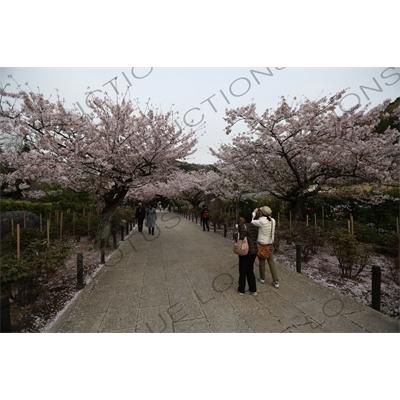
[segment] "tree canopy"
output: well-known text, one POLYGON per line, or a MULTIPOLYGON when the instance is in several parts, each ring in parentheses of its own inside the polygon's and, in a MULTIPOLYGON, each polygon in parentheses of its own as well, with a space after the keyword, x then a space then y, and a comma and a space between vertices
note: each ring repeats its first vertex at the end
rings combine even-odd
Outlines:
MULTIPOLYGON (((116 207, 121 204, 130 189, 142 187, 152 181, 161 181, 176 169, 176 160, 183 159, 193 153, 197 140, 194 131, 184 132, 176 129, 171 111, 164 113, 147 103, 143 111, 137 102, 132 101, 125 96, 114 101, 109 98, 102 99, 93 97, 89 100, 91 112, 82 116, 77 109, 68 110, 60 100, 52 102, 41 94, 20 90, 16 92, 7 92, 7 87, 0 90, 0 131, 19 136, 30 150, 18 153, 4 153, 0 154, 2 164, 13 168, 13 172, 0 175, 1 183, 5 184, 8 190, 25 189, 29 187, 29 182, 36 181, 55 184, 78 191, 85 191, 94 195, 103 207, 103 227, 107 227, 112 214, 116 207)), ((107 232, 98 234, 103 238, 107 232)))
MULTIPOLYGON (((257 185, 260 191, 266 191, 278 198, 291 203, 293 211, 298 212, 301 206, 308 197, 315 196, 323 190, 338 188, 345 185, 367 184, 378 188, 384 185, 399 185, 399 130, 388 126, 383 132, 377 133, 376 128, 381 121, 382 113, 388 105, 388 101, 370 110, 356 106, 338 115, 340 100, 345 92, 343 91, 332 96, 313 101, 308 100, 291 104, 283 97, 276 110, 268 109, 259 115, 254 104, 226 111, 226 133, 231 134, 236 124, 243 122, 248 129, 233 137, 231 143, 221 145, 218 150, 210 149, 222 165, 232 167, 246 178, 248 185, 257 185)), ((396 107, 390 116, 398 123, 400 107, 396 107)))

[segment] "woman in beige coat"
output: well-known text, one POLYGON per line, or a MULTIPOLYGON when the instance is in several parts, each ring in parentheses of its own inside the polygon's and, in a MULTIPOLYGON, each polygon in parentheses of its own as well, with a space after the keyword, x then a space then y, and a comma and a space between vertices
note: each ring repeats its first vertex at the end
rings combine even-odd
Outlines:
MULTIPOLYGON (((273 281, 274 288, 279 288, 279 280, 273 254, 273 245, 275 233, 275 228, 276 224, 275 220, 271 217, 272 213, 271 209, 267 206, 264 206, 259 209, 257 208, 253 211, 252 215, 252 219, 251 223, 259 228, 257 242, 261 244, 268 245, 270 246, 271 252, 270 257, 267 259, 273 281), (258 215, 260 217, 257 219, 258 215)), ((266 259, 258 257, 259 263, 259 271, 260 275, 259 279, 261 283, 265 284, 265 263, 266 259)))

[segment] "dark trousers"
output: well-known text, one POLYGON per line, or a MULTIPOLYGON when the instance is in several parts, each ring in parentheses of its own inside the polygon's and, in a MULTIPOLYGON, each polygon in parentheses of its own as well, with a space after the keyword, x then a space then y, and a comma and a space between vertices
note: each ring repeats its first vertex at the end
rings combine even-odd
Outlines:
POLYGON ((248 284, 250 292, 256 292, 256 280, 254 272, 254 263, 256 258, 256 254, 253 255, 239 256, 239 281, 238 292, 245 293, 246 279, 248 284))
POLYGON ((208 231, 210 230, 209 223, 209 219, 203 219, 203 230, 206 230, 206 227, 208 231))
POLYGON ((138 231, 141 232, 142 232, 144 219, 138 219, 138 231))

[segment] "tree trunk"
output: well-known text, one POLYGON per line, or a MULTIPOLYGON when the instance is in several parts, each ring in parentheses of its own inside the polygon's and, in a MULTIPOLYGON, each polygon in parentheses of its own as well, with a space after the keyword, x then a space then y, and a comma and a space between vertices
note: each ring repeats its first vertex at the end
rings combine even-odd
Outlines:
POLYGON ((290 200, 292 215, 293 220, 298 221, 300 221, 302 218, 302 206, 303 206, 305 202, 305 198, 303 197, 299 197, 294 200, 290 200))
POLYGON ((112 232, 111 231, 111 220, 114 214, 116 207, 113 209, 109 209, 106 211, 104 210, 101 216, 97 230, 95 238, 95 249, 100 249, 101 239, 105 239, 106 244, 112 232))
POLYGON ((240 197, 236 199, 235 200, 235 220, 238 221, 239 219, 239 213, 240 209, 239 211, 240 205, 240 197))
POLYGON ((115 188, 104 197, 105 201, 105 206, 103 210, 97 230, 95 238, 95 248, 100 249, 101 239, 105 239, 106 244, 111 234, 111 224, 112 218, 116 210, 122 203, 124 199, 127 192, 127 188, 115 188))

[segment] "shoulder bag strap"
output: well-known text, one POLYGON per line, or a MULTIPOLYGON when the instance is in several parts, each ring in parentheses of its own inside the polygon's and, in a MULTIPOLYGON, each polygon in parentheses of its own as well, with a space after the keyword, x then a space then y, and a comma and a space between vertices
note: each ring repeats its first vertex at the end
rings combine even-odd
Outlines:
POLYGON ((272 236, 272 233, 274 222, 273 218, 272 220, 271 218, 271 224, 270 239, 272 244, 272 238, 273 240, 272 236))

